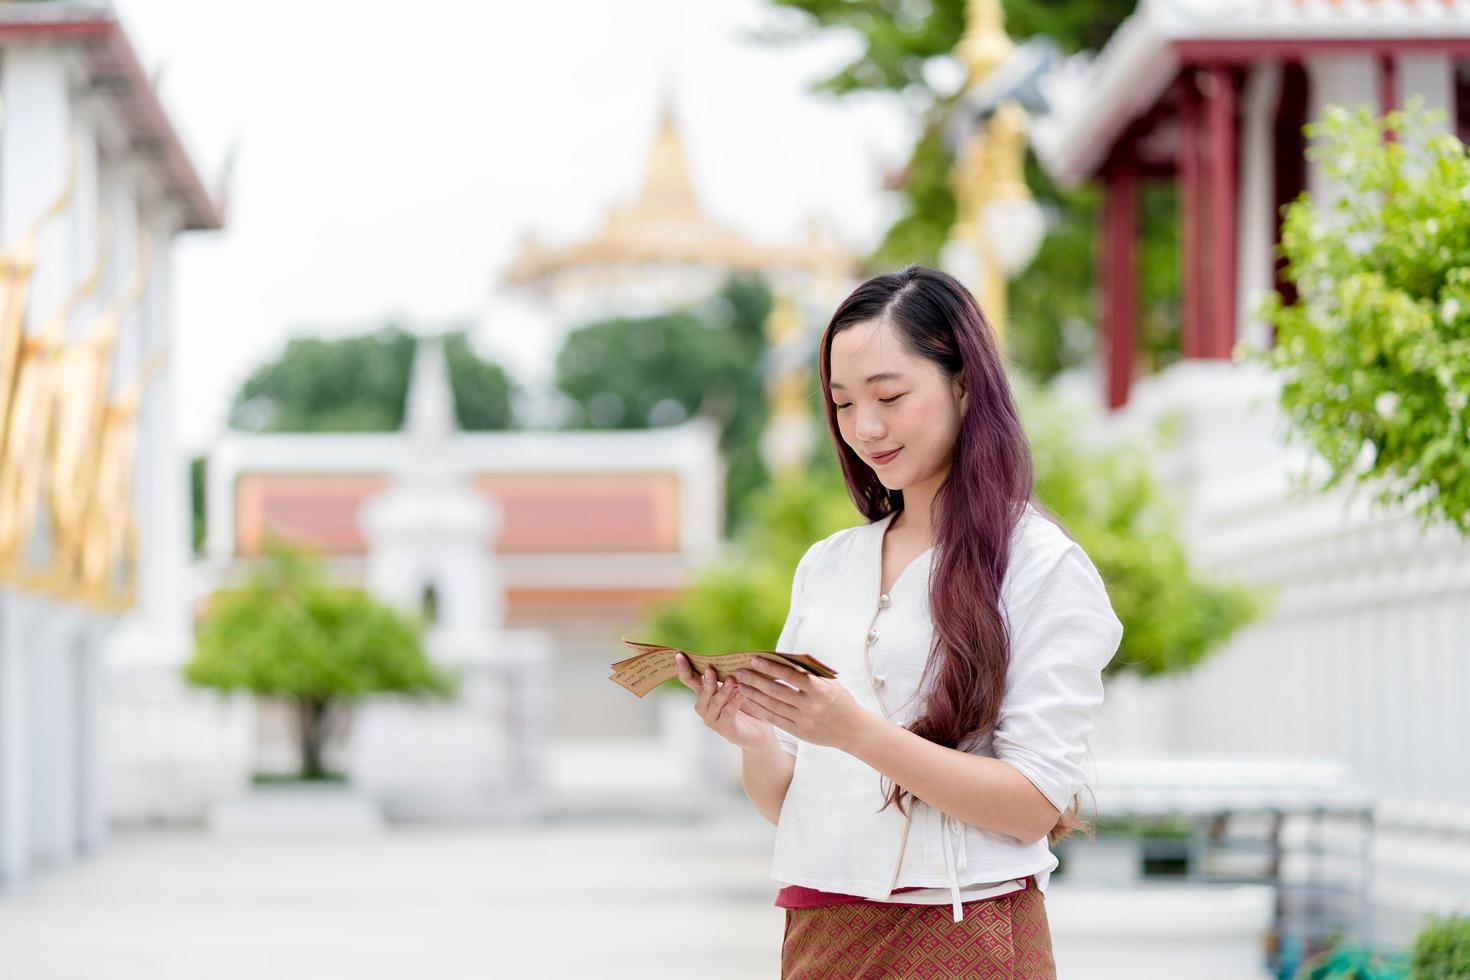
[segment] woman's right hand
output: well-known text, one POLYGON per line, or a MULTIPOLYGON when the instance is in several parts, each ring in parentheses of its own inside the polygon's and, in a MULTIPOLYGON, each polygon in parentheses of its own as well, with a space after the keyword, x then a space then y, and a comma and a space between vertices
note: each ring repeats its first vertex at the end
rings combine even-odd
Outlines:
POLYGON ((692 664, 679 652, 676 656, 677 675, 684 684, 696 692, 695 709, 707 726, 740 749, 753 749, 761 747, 774 737, 773 725, 740 710, 744 697, 733 678, 720 683, 713 667, 707 668, 702 677, 695 675, 692 664))

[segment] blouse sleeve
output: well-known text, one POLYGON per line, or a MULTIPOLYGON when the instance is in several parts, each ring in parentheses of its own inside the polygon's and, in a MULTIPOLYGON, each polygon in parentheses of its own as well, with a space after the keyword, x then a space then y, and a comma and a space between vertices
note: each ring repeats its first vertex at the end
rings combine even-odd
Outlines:
MULTIPOLYGON (((786 620, 774 649, 780 652, 801 652, 794 649, 797 630, 802 614, 801 601, 806 579, 807 571, 821 542, 817 542, 810 546, 798 563, 793 576, 792 590, 786 620)), ((780 745, 794 757, 797 753, 798 738, 773 725, 773 730, 780 745)))
POLYGON ((996 757, 1022 772, 1061 813, 1085 783, 1084 761, 1094 712, 1104 699, 1102 672, 1118 649, 1124 629, 1111 607, 1102 579, 1080 546, 1070 541, 1058 560, 1033 583, 1021 583, 1011 637, 1011 659, 993 742, 996 757))

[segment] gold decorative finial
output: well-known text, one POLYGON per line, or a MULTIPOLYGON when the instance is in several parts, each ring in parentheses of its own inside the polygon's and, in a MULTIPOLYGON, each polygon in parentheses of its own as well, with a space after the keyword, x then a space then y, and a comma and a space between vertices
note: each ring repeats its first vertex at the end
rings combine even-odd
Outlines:
POLYGON ((967 70, 967 86, 972 87, 979 84, 999 65, 1009 58, 1014 49, 1014 44, 1004 30, 1004 15, 1000 0, 968 0, 966 7, 967 22, 965 32, 957 47, 957 54, 967 70))
POLYGON ((808 405, 810 383, 803 355, 807 345, 802 341, 803 323, 800 309, 793 295, 783 292, 776 297, 764 326, 770 367, 767 372, 766 387, 768 422, 761 439, 763 454, 769 468, 777 477, 801 470, 809 455, 813 441, 808 405))
POLYGON ((1032 196, 1024 177, 1024 165, 1027 147, 1026 136, 1028 117, 1024 109, 1014 101, 1007 101, 998 106, 987 127, 986 147, 989 154, 991 175, 990 200, 1029 200, 1032 196))
POLYGON ((971 285, 996 332, 997 340, 1004 350, 1006 321, 1008 313, 1007 279, 996 253, 996 248, 981 222, 987 207, 999 201, 1031 201, 1032 195, 1024 177, 1028 115, 1016 102, 1008 101, 999 105, 983 127, 971 134, 958 155, 951 176, 951 184, 956 200, 956 221, 950 237, 960 245, 960 251, 974 257, 975 266, 968 277, 962 276, 971 285))

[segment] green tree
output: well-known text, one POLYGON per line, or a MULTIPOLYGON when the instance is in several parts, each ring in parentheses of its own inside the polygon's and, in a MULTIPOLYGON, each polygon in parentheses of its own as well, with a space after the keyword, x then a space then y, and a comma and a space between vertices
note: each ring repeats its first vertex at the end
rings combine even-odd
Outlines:
POLYGON ((473 350, 464 331, 455 331, 445 335, 445 352, 458 425, 465 431, 509 430, 519 428, 512 405, 518 386, 500 365, 481 358, 473 350))
MULTIPOLYGON (((342 432, 395 431, 402 426, 416 337, 393 324, 373 333, 342 338, 299 337, 291 339, 281 357, 256 369, 235 396, 228 418, 232 428, 258 432, 342 432)), ((445 333, 445 344, 459 425, 466 430, 515 428, 512 404, 516 387, 502 367, 475 356, 462 330, 445 333)))
POLYGON ((1280 400, 1292 437, 1306 443, 1327 466, 1318 490, 1341 485, 1372 487, 1377 503, 1410 505, 1426 524, 1444 520, 1470 535, 1470 198, 1470 154, 1453 134, 1436 132, 1444 116, 1411 101, 1407 109, 1379 116, 1367 105, 1352 111, 1332 106, 1306 132, 1314 139, 1308 153, 1338 190, 1334 198, 1316 201, 1306 192, 1286 209, 1281 249, 1298 301, 1288 306, 1276 294, 1267 298, 1262 312, 1277 330, 1274 348, 1248 355, 1271 366, 1282 379, 1280 400))
POLYGON ((421 624, 374 600, 361 589, 328 587, 318 562, 303 551, 273 541, 268 562, 253 573, 245 587, 215 593, 197 636, 194 656, 183 670, 189 682, 226 691, 242 690, 290 699, 297 707, 302 779, 324 779, 322 749, 330 733, 345 722, 347 707, 373 694, 394 693, 416 697, 452 695, 456 682, 429 662, 422 645, 421 624))
MULTIPOLYGON (((1266 596, 1234 585, 1212 581, 1191 565, 1183 544, 1174 505, 1153 476, 1146 449, 1136 443, 1090 449, 1078 436, 1084 420, 1041 387, 1013 378, 1035 462, 1037 496, 1084 548, 1097 567, 1125 631, 1120 649, 1106 671, 1152 676, 1187 669, 1202 660, 1265 609, 1266 596)), ((675 601, 652 609, 637 637, 703 652, 773 648, 786 615, 795 566, 810 543, 862 520, 849 499, 833 454, 822 450, 802 475, 768 484, 752 498, 752 519, 717 561, 701 571, 688 592, 675 601)), ((688 690, 676 679, 664 685, 671 690, 688 690)))
POLYGON ((744 500, 768 479, 758 445, 767 417, 763 371, 765 348, 764 325, 772 304, 771 292, 760 277, 735 274, 710 301, 692 309, 640 317, 622 317, 594 322, 570 332, 556 358, 557 388, 572 401, 576 412, 564 425, 573 429, 647 428, 679 423, 700 411, 711 415, 721 426, 720 447, 726 458, 726 527, 734 528, 744 521, 744 500))

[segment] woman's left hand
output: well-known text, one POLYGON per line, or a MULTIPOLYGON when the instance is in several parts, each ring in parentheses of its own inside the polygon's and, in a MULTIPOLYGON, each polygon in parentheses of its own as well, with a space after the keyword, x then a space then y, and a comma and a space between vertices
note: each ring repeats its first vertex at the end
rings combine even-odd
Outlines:
POLYGON ((740 710, 766 721, 808 743, 843 748, 851 743, 871 713, 857 704, 849 691, 835 679, 819 677, 776 662, 757 657, 752 660, 750 667, 736 672, 735 679, 744 697, 740 710))

